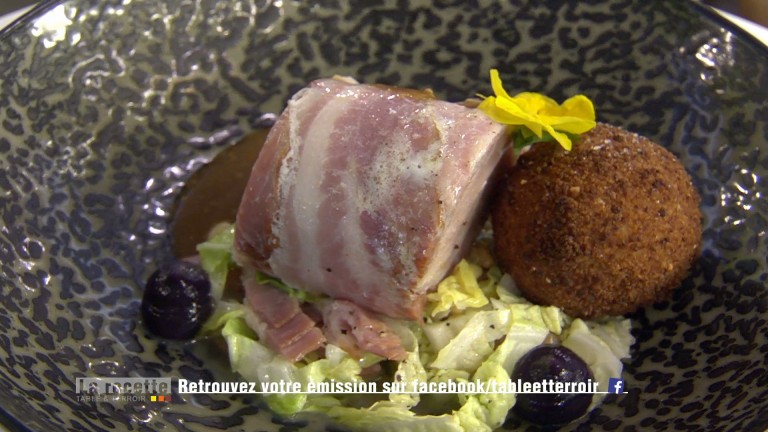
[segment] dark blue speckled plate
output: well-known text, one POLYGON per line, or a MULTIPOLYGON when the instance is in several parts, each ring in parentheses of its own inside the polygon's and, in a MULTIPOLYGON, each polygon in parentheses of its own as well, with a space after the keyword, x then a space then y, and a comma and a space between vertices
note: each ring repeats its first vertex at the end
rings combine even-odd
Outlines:
POLYGON ((595 100, 600 119, 651 137, 681 157, 702 196, 705 224, 703 257, 671 301, 634 315, 637 344, 626 368, 627 395, 609 397, 604 405, 573 427, 577 430, 764 430, 768 422, 768 291, 765 286, 768 262, 768 52, 754 40, 693 3, 678 1, 473 1, 107 0, 74 0, 43 4, 0 36, 0 403, 11 428, 37 431, 168 430, 294 431, 326 429, 321 418, 281 420, 271 415, 255 397, 174 395, 174 404, 77 402, 73 380, 79 376, 170 376, 211 380, 232 379, 225 358, 211 345, 166 343, 150 337, 136 321, 141 287, 154 264, 170 255, 168 224, 175 196, 196 168, 270 118, 291 94, 312 79, 341 73, 364 81, 433 88, 440 97, 458 101, 477 92, 490 93, 487 74, 490 67, 499 67, 510 89, 542 91, 559 99, 580 91, 595 100))

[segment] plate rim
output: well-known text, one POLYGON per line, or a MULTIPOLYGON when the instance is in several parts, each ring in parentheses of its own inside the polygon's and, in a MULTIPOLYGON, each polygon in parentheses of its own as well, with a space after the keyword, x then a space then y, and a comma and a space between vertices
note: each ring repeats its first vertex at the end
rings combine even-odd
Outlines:
POLYGON ((699 11, 704 17, 721 25, 726 30, 734 34, 742 40, 746 42, 758 51, 761 51, 764 56, 768 56, 768 46, 757 38, 757 37, 742 27, 718 13, 716 9, 710 6, 695 0, 688 1, 688 6, 699 11))
POLYGON ((12 36, 17 31, 24 26, 60 4, 71 0, 41 0, 40 2, 35 4, 26 12, 14 20, 4 28, 0 30, 0 41, 12 36))
MULTIPOLYGON (((691 10, 705 21, 712 23, 733 34, 749 47, 768 59, 768 46, 754 35, 733 21, 718 13, 716 9, 697 0, 690 0, 686 2, 673 2, 674 7, 691 10)), ((71 2, 82 2, 88 0, 41 0, 24 13, 15 19, 8 25, 0 31, 0 43, 20 32, 29 24, 54 8, 63 4, 71 2)), ((0 432, 37 432, 26 425, 17 417, 4 407, 0 405, 0 432)), ((759 428, 761 422, 768 422, 768 412, 761 413, 746 426, 749 430, 752 424, 759 428)), ((607 3, 614 0, 606 0, 607 3)), ((61 425, 64 429, 67 425, 61 425)))

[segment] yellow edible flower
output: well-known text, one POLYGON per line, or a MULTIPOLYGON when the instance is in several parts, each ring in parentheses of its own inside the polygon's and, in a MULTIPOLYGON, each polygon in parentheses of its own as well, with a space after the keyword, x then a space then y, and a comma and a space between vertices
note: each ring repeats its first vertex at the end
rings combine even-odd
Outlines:
POLYGON ((576 135, 584 133, 595 127, 595 112, 593 104, 590 99, 583 95, 577 95, 568 99, 562 104, 558 104, 555 100, 538 93, 524 92, 512 97, 506 92, 496 69, 491 69, 490 73, 492 86, 495 96, 485 97, 478 107, 494 121, 504 124, 525 127, 522 131, 523 137, 528 138, 532 134, 541 139, 545 132, 555 140, 566 150, 570 151, 573 145, 569 135, 576 135))

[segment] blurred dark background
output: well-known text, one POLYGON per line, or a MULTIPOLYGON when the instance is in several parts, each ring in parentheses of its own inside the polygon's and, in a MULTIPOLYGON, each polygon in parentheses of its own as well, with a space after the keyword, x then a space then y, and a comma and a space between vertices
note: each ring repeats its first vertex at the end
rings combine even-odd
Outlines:
POLYGON ((768 0, 703 0, 703 2, 726 11, 739 15, 752 21, 768 27, 768 0))
POLYGON ((0 0, 0 16, 5 14, 21 8, 27 6, 37 3, 38 0, 0 0))
MULTIPOLYGON (((701 1, 705 3, 710 4, 721 9, 744 17, 768 27, 768 0, 692 0, 695 1, 701 1)), ((40 0, 0 0, 0 16, 18 9, 35 3, 40 0)))

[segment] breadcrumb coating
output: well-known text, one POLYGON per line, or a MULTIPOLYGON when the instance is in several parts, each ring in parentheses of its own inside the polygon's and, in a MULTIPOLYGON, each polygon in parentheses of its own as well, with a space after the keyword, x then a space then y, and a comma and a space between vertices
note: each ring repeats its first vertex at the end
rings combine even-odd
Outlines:
POLYGON ((600 124, 584 136, 566 153, 557 143, 539 143, 522 155, 501 184, 492 209, 495 250, 500 266, 512 275, 523 294, 533 302, 560 307, 572 316, 591 319, 607 315, 622 315, 667 298, 688 274, 701 249, 701 215, 698 194, 684 168, 672 153, 647 139, 614 126, 600 124))

